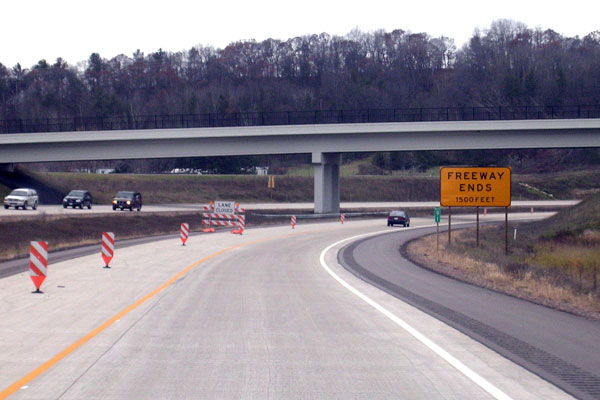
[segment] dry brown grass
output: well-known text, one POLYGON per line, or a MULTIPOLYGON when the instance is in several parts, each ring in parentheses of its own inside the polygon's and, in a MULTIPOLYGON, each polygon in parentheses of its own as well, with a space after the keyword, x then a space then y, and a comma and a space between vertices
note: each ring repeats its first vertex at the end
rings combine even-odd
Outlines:
MULTIPOLYGON (((501 266, 495 263, 480 261, 448 246, 446 238, 441 235, 439 253, 436 249, 436 235, 430 235, 409 243, 407 250, 409 256, 419 263, 443 274, 483 287, 550 307, 595 319, 600 319, 600 299, 591 293, 579 293, 571 287, 558 284, 554 279, 529 271, 519 274, 511 273, 501 266)), ((467 235, 472 236, 472 232, 465 230, 453 232, 453 240, 464 240, 467 235)))

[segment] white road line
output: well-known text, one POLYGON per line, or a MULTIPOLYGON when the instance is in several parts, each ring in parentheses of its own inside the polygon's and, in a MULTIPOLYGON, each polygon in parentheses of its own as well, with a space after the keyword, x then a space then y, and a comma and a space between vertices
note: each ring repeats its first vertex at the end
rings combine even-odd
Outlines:
MULTIPOLYGON (((503 400, 511 400, 511 397, 506 394, 464 364, 428 338, 403 320, 367 296, 352 286, 337 275, 325 262, 325 254, 332 248, 342 243, 363 237, 376 235, 390 232, 389 230, 385 230, 355 236, 341 240, 330 245, 321 252, 320 257, 320 261, 321 265, 331 276, 352 293, 380 312, 406 331, 415 338, 471 380, 496 399, 503 400)), ((418 228, 434 227, 435 225, 419 226, 418 228)))

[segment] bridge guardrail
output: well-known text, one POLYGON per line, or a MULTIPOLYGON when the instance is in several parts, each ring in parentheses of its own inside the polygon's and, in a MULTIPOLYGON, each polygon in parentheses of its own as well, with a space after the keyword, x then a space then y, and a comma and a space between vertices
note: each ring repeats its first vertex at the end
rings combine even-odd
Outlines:
POLYGON ((573 105, 571 106, 526 106, 470 107, 408 108, 341 110, 287 111, 160 115, 123 115, 92 117, 20 119, 10 119, 0 120, 0 133, 25 133, 81 131, 159 129, 259 126, 318 124, 402 122, 461 121, 559 119, 600 118, 600 105, 573 105))

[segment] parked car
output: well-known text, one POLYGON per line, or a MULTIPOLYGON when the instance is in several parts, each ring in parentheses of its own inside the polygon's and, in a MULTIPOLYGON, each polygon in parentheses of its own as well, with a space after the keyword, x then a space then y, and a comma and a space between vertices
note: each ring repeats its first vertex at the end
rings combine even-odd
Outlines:
POLYGON ((30 206, 34 210, 36 209, 38 204, 39 200, 37 192, 33 189, 25 188, 19 188, 12 191, 9 195, 4 198, 4 208, 7 209, 12 206, 17 210, 21 206, 24 210, 30 206))
POLYGON ((79 207, 81 210, 84 206, 91 210, 92 204, 92 197, 90 192, 86 190, 71 190, 63 199, 63 207, 66 208, 69 206, 74 207, 72 208, 79 207))
POLYGON ((139 192, 123 191, 119 191, 115 196, 112 202, 112 209, 116 210, 118 207, 121 211, 128 208, 131 212, 135 207, 139 211, 141 211, 142 205, 142 197, 139 192))
POLYGON ((410 219, 408 215, 405 211, 391 211, 388 216, 387 221, 387 226, 392 226, 396 224, 401 224, 405 227, 411 226, 410 225, 410 219))

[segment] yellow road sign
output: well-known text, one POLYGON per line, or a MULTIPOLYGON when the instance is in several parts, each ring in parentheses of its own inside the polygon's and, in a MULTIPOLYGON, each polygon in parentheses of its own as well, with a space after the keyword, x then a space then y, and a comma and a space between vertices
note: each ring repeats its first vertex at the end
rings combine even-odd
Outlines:
POLYGON ((441 206, 452 207, 475 207, 479 206, 494 207, 508 207, 511 203, 511 171, 510 167, 441 167, 440 172, 440 202, 441 206))

